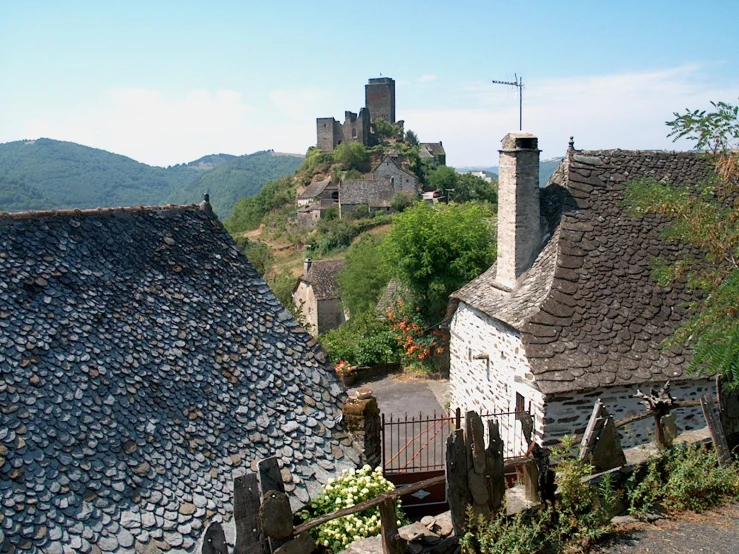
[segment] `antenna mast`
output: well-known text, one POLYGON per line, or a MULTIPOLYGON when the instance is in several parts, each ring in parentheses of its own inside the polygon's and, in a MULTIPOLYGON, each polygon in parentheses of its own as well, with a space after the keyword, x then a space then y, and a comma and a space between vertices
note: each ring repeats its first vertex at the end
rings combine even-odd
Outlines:
POLYGON ((519 130, 522 131, 522 94, 523 82, 522 77, 518 78, 517 74, 514 74, 515 82, 510 82, 494 80, 491 82, 494 84, 498 84, 505 85, 514 86, 518 88, 519 96, 519 130))

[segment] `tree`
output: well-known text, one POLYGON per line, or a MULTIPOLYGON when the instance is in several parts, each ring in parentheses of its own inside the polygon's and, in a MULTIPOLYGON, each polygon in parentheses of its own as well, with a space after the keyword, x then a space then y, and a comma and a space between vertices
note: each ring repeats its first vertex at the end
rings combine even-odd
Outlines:
POLYGON ((362 144, 358 142, 346 142, 337 146, 333 152, 333 158, 335 163, 339 163, 342 169, 346 171, 354 169, 359 171, 369 160, 369 156, 366 150, 362 144))
POLYGON ((375 308, 383 289, 387 284, 390 278, 390 272, 384 261, 380 247, 382 240, 375 235, 363 234, 351 247, 347 253, 344 266, 338 277, 339 292, 343 306, 348 309, 352 319, 375 308))
POLYGON ((392 228, 385 241, 384 250, 386 259, 399 281, 408 287, 419 310, 429 324, 437 323, 445 311, 449 295, 487 269, 495 259, 495 244, 493 239, 492 212, 488 206, 474 203, 466 204, 434 205, 419 203, 395 217, 392 228))
POLYGON ((691 370, 707 374, 722 373, 733 387, 739 386, 739 155, 735 150, 739 144, 739 108, 722 102, 712 103, 714 111, 687 111, 682 115, 674 113, 675 119, 666 123, 674 140, 684 137, 694 141, 698 149, 703 149, 717 170, 714 176, 694 186, 676 186, 648 180, 640 180, 630 183, 627 192, 627 201, 635 213, 658 213, 666 216, 671 220, 667 237, 698 247, 705 254, 697 260, 685 252, 676 263, 670 264, 658 259, 655 274, 661 284, 667 285, 675 279, 685 276, 689 286, 703 291, 706 300, 693 308, 693 317, 678 329, 668 342, 692 344, 694 353, 691 370))
POLYGON ((377 117, 374 123, 375 129, 375 133, 380 140, 384 139, 388 139, 397 138, 400 133, 400 127, 389 122, 382 118, 377 117))
POLYGON ((458 175, 454 169, 454 168, 446 166, 440 166, 426 173, 426 180, 429 187, 433 190, 445 191, 445 189, 454 189, 456 185, 458 175))
POLYGON ((400 193, 396 193, 391 203, 391 207, 394 211, 398 212, 402 212, 407 208, 413 205, 414 201, 408 194, 400 193))
POLYGON ((482 201, 497 205, 498 198, 497 189, 497 182, 491 183, 478 176, 470 174, 457 174, 452 199, 457 202, 482 201))
POLYGON ((405 133, 404 141, 409 145, 409 146, 414 147, 419 145, 419 141, 417 136, 415 132, 409 129, 405 133))

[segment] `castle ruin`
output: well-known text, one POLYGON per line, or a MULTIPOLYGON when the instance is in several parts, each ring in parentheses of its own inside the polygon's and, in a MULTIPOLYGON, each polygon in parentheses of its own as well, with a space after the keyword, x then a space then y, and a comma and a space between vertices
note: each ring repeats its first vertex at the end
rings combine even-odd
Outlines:
POLYGON ((403 127, 403 121, 396 121, 395 96, 395 83, 394 79, 386 77, 379 78, 370 78, 365 87, 365 107, 361 108, 358 114, 350 111, 345 111, 344 124, 331 117, 317 118, 317 146, 323 150, 330 151, 343 142, 351 142, 356 141, 367 147, 375 143, 374 124, 378 118, 403 127))

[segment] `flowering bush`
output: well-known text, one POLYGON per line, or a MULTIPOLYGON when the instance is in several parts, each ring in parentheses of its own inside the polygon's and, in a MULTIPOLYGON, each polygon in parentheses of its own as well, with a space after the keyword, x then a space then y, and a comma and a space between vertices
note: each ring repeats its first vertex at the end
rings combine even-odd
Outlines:
POLYGON ((434 355, 439 355, 443 353, 446 336, 444 332, 437 329, 430 331, 426 330, 418 307, 410 310, 402 300, 398 298, 394 308, 388 309, 386 313, 399 344, 403 349, 407 362, 425 362, 434 355))
POLYGON ((348 375, 356 370, 356 366, 352 366, 347 362, 342 360, 336 363, 334 367, 335 371, 339 377, 343 377, 348 375))
MULTIPOLYGON (((338 479, 330 479, 325 487, 323 496, 316 499, 303 511, 299 515, 306 520, 341 509, 350 507, 367 500, 373 499, 380 494, 394 490, 394 485, 385 479, 382 474, 382 468, 378 467, 373 471, 369 465, 364 465, 360 470, 345 470, 338 479)), ((379 508, 373 508, 357 514, 334 519, 311 531, 316 543, 330 552, 339 552, 355 541, 379 534, 381 529, 379 513, 379 508)))

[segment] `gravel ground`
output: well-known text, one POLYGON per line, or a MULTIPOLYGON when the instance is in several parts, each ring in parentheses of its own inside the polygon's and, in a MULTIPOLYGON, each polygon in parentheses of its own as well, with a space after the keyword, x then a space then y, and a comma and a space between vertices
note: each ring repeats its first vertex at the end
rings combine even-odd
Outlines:
POLYGON ((609 545, 605 545, 598 551, 602 554, 642 554, 646 553, 675 554, 700 553, 731 554, 739 553, 739 502, 702 514, 684 513, 672 519, 659 520, 651 524, 633 524, 625 527, 622 534, 615 538, 609 545))

